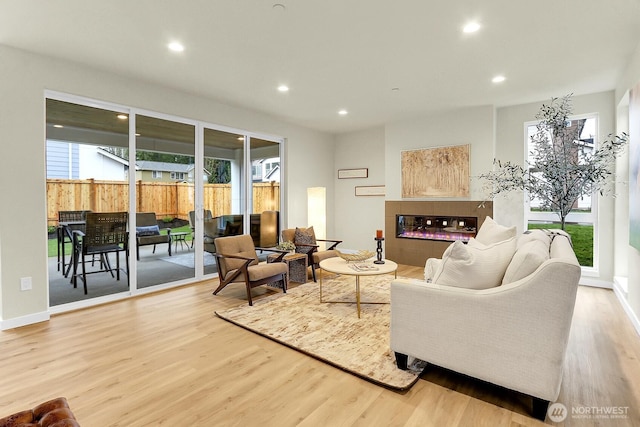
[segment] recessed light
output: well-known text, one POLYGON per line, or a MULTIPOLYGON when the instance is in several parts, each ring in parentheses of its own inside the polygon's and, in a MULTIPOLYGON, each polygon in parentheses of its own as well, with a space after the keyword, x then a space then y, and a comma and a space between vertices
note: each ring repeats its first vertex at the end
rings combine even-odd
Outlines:
POLYGON ((463 32, 466 33, 473 33, 478 31, 481 27, 479 23, 474 21, 475 22, 470 22, 466 24, 463 28, 463 32))
POLYGON ((184 51, 184 47, 181 43, 177 42, 172 42, 168 44, 168 48, 172 51, 176 52, 180 52, 184 51))
POLYGON ((121 120, 125 120, 129 118, 128 117, 126 114, 119 114, 118 113, 117 118, 121 120))
POLYGON ((342 109, 338 111, 338 114, 343 116, 348 114, 348 111, 344 109, 342 109))
POLYGON ((498 75, 492 78, 492 80, 493 83, 500 83, 505 81, 506 80, 505 76, 501 75, 498 75))
POLYGON ((244 139, 244 136, 239 136, 238 135, 237 140, 242 141, 244 141, 245 137, 244 139))
POLYGON ((55 128, 61 128, 65 127, 62 125, 56 124, 52 126, 55 128))
POLYGON ((279 87, 277 88, 279 92, 287 92, 289 91, 289 87, 285 85, 279 85, 281 86, 277 86, 279 87))

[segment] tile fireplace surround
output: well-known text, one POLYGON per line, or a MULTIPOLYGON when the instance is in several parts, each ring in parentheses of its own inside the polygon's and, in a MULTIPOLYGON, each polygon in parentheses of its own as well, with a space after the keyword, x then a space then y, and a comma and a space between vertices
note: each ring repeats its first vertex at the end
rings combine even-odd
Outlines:
POLYGON ((401 264, 419 266, 424 266, 426 259, 431 257, 440 258, 452 240, 438 240, 397 237, 397 215, 412 216, 421 216, 453 218, 477 218, 477 229, 481 226, 486 216, 493 216, 493 202, 484 202, 483 207, 480 206, 481 201, 385 201, 385 257, 401 264))

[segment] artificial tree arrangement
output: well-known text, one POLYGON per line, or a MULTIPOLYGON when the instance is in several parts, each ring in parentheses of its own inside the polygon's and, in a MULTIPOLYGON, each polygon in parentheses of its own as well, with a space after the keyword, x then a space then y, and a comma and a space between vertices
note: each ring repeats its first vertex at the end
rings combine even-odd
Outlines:
POLYGON ((552 98, 550 104, 544 104, 536 116, 538 123, 536 132, 530 139, 535 148, 532 152, 532 162, 526 161, 524 166, 506 161, 494 160, 494 171, 479 175, 490 198, 513 191, 524 191, 530 199, 538 198, 542 203, 542 208, 557 213, 560 219, 561 227, 564 231, 566 218, 582 197, 596 193, 603 195, 611 191, 609 178, 613 175, 613 167, 615 160, 627 143, 627 134, 610 135, 598 144, 598 148, 588 147, 580 138, 580 128, 569 125, 572 111, 571 94, 560 98, 552 98))

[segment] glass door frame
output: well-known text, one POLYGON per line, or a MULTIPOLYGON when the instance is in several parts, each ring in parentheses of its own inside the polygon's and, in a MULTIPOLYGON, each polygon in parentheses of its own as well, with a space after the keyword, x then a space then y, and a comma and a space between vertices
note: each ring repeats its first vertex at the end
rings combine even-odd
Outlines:
MULTIPOLYGON (((203 217, 197 214, 203 209, 203 191, 204 179, 202 172, 204 168, 204 129, 208 128, 233 133, 244 136, 244 150, 243 154, 244 170, 243 177, 245 181, 240 190, 244 223, 243 233, 249 233, 250 217, 253 208, 251 164, 251 138, 261 139, 279 144, 280 168, 280 198, 279 202, 280 224, 285 223, 286 213, 284 208, 286 199, 285 182, 286 171, 285 160, 285 149, 286 139, 283 137, 244 130, 145 109, 90 98, 46 89, 43 93, 43 103, 50 99, 96 108, 104 109, 129 115, 128 127, 129 171, 128 175, 129 197, 129 227, 132 231, 136 225, 136 203, 137 197, 135 168, 136 160, 136 120, 138 115, 146 116, 194 126, 195 131, 194 164, 196 172, 194 179, 194 207, 196 214, 195 235, 203 235, 203 217)), ((53 314, 84 308, 104 303, 193 283, 206 279, 217 277, 217 273, 204 275, 204 252, 202 239, 196 239, 194 246, 195 268, 195 277, 144 288, 137 288, 137 278, 136 239, 134 233, 129 233, 129 287, 128 291, 49 307, 49 312, 53 314)), ((44 117, 45 137, 43 143, 46 144, 46 117, 44 117)), ((49 289, 47 285, 47 300, 49 301, 49 289)), ((50 276, 47 272, 47 284, 50 276)))

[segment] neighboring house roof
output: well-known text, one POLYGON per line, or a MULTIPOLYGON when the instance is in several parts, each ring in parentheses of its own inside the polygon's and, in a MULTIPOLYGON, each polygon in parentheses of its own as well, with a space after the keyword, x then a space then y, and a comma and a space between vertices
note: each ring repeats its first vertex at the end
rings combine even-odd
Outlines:
POLYGON ((279 171, 280 167, 281 166, 277 165, 268 172, 264 178, 265 180, 269 180, 275 173, 279 171))
POLYGON ((167 172, 178 172, 187 173, 193 170, 195 166, 192 164, 180 164, 163 162, 149 161, 137 161, 136 164, 138 170, 147 170, 167 172))
POLYGON ((96 150, 97 153, 113 160, 122 164, 126 166, 128 166, 129 162, 127 160, 108 152, 104 148, 100 147, 96 150))

